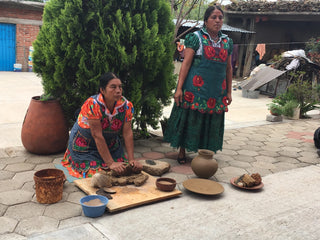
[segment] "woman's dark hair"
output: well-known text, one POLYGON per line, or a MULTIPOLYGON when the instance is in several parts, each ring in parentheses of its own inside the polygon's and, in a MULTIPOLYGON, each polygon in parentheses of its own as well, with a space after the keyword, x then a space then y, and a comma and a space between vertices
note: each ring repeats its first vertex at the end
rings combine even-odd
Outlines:
POLYGON ((103 88, 104 89, 107 85, 109 82, 110 81, 113 79, 118 78, 115 74, 111 72, 106 72, 108 73, 104 73, 100 78, 99 91, 100 93, 100 88, 103 88))
POLYGON ((224 17, 224 13, 220 6, 216 5, 215 5, 208 7, 205 12, 204 17, 204 21, 203 25, 205 28, 205 22, 207 21, 211 14, 214 10, 218 10, 221 11, 221 12, 224 17))

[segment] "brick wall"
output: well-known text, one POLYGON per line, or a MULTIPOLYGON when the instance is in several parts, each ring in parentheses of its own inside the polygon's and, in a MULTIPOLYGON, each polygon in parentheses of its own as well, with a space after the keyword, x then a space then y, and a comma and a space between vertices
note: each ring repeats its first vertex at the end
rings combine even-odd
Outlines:
POLYGON ((40 29, 40 26, 31 25, 17 24, 16 27, 16 62, 22 64, 22 71, 28 71, 28 65, 29 47, 32 46, 32 42, 35 40, 40 29))
MULTIPOLYGON (((36 25, 26 24, 20 23, 22 24, 16 24, 16 63, 22 63, 22 71, 28 71, 28 65, 29 47, 32 46, 32 42, 36 39, 40 29, 40 25, 36 25)), ((22 19, 42 21, 43 8, 39 6, 36 10, 28 9, 22 6, 15 7, 13 6, 0 6, 0 16, 4 18, 17 19, 22 19)))

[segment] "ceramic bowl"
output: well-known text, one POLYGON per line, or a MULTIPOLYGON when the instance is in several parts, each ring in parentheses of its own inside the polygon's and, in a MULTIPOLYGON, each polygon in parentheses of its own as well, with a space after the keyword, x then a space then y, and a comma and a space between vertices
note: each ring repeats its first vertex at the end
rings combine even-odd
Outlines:
POLYGON ((156 180, 156 185, 159 190, 164 191, 173 191, 175 189, 176 185, 176 180, 171 178, 165 178, 161 177, 156 180))
POLYGON ((105 211, 106 207, 107 204, 109 200, 107 197, 100 195, 87 195, 89 196, 82 197, 80 200, 81 205, 85 216, 95 218, 95 217, 99 217, 103 215, 105 211), (96 204, 96 202, 100 203, 101 201, 101 204, 96 204), (98 201, 93 201, 96 200, 100 200, 100 202, 98 201))

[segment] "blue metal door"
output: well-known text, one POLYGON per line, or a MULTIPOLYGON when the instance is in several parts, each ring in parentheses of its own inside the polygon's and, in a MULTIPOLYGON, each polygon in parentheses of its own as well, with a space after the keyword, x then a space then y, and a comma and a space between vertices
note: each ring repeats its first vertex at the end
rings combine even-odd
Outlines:
POLYGON ((14 64, 16 60, 16 25, 12 24, 0 23, 0 71, 13 71, 14 69, 14 64))

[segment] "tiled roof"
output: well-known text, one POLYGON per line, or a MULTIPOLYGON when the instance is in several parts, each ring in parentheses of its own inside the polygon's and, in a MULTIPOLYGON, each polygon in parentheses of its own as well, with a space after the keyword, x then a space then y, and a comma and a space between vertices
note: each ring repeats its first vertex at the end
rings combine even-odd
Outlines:
MULTIPOLYGON (((233 27, 226 24, 223 24, 222 29, 220 30, 225 31, 232 32, 249 33, 254 33, 256 32, 246 30, 239 28, 233 27)), ((181 25, 184 27, 191 27, 196 26, 196 28, 201 28, 203 25, 203 21, 199 20, 200 21, 192 20, 185 20, 183 24, 181 25)), ((174 23, 176 24, 177 19, 173 19, 174 23)))

